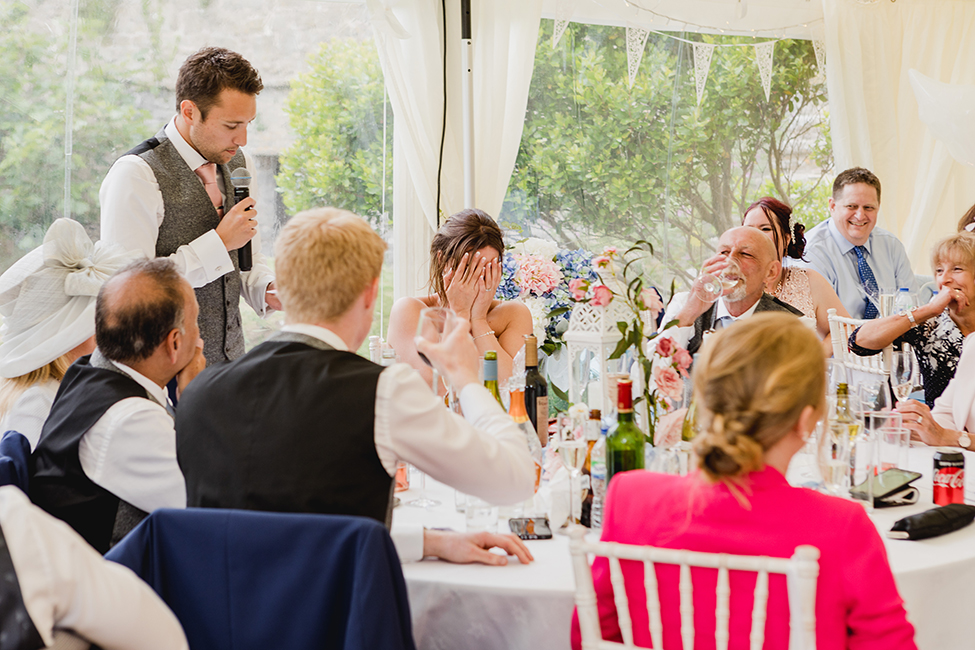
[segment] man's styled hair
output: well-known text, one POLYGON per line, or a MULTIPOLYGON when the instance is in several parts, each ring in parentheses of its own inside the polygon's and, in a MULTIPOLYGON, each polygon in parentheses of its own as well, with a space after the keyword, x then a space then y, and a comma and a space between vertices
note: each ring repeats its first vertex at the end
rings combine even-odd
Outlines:
POLYGON ((366 289, 381 273, 386 244, 363 219, 348 211, 327 207, 304 211, 294 216, 280 232, 275 245, 275 267, 277 291, 290 320, 309 323, 332 321, 345 313, 366 289))
POLYGON ((204 121, 211 107, 215 105, 221 92, 225 89, 235 90, 248 95, 258 95, 264 87, 258 71, 239 54, 224 48, 206 47, 189 56, 181 67, 176 82, 176 107, 179 112, 182 100, 190 100, 197 106, 204 121))
POLYGON ((176 329, 182 332, 186 297, 184 293, 186 282, 178 272, 174 263, 165 257, 135 262, 123 268, 103 285, 97 297, 95 315, 95 344, 106 358, 120 362, 145 360, 150 357, 172 330, 176 329))
POLYGON ((878 204, 881 198, 881 184, 878 177, 870 171, 861 167, 855 167, 846 170, 837 175, 833 183, 832 196, 834 201, 838 199, 845 186, 853 184, 861 183, 869 185, 875 188, 877 195, 878 204))

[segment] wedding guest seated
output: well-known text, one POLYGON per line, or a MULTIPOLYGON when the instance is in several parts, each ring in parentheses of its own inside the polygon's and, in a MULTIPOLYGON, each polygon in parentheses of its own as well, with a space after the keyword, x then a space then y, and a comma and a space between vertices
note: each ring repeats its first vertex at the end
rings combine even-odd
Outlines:
MULTIPOLYGON (((517 503, 533 495, 535 471, 524 436, 478 379, 478 356, 465 319, 438 344, 421 341, 420 348, 457 391, 465 417, 449 411, 418 372, 402 363, 385 368, 355 354, 370 331, 386 244, 362 219, 347 211, 325 208, 296 214, 282 230, 276 242, 276 277, 287 325, 239 359, 204 370, 181 398, 176 418, 178 460, 185 476, 188 506, 367 516, 390 526, 396 464, 407 461, 437 480, 496 504, 517 503)), ((401 559, 413 561, 429 554, 457 561, 484 561, 487 551, 465 560, 446 554, 452 545, 472 552, 469 540, 480 539, 482 545, 499 545, 526 561, 531 559, 520 539, 504 536, 460 537, 397 527, 392 532, 401 559)))
POLYGON ((32 457, 31 498, 38 506, 67 523, 102 554, 155 508, 186 506, 185 484, 176 459, 175 433, 171 406, 165 386, 175 377, 181 392, 205 364, 197 322, 198 308, 194 292, 169 259, 161 258, 131 263, 103 285, 97 297, 95 316, 96 350, 89 356, 81 357, 67 371, 32 457))
POLYGON ((875 319, 879 313, 877 302, 880 290, 886 289, 894 292, 904 286, 914 293, 918 293, 918 285, 903 245, 892 233, 876 226, 880 206, 881 184, 876 175, 864 168, 856 167, 844 171, 836 176, 828 204, 831 217, 808 232, 805 253, 811 267, 824 276, 832 285, 840 300, 854 319, 875 319))
POLYGON ((728 325, 737 320, 752 316, 755 312, 782 311, 798 316, 804 315, 800 310, 765 292, 765 286, 779 277, 781 267, 772 241, 755 228, 742 226, 730 229, 721 235, 715 256, 705 262, 702 275, 723 273, 727 279, 736 281, 733 286, 725 290, 720 298, 708 300, 702 289, 702 277, 695 279, 690 292, 675 293, 668 306, 662 322, 678 321, 678 325, 667 330, 667 335, 693 355, 700 348, 705 335, 728 325))
POLYGON ((93 244, 80 223, 64 218, 55 220, 46 233, 43 244, 16 262, 0 276, 0 315, 3 321, 0 333, 0 435, 12 429, 26 436, 32 450, 38 441, 43 423, 49 412, 60 382, 71 362, 94 349, 94 322, 95 298, 103 281, 133 257, 115 245, 100 242, 93 244))
POLYGON ((829 282, 820 274, 812 269, 796 265, 802 261, 805 245, 804 226, 796 221, 790 228, 792 208, 773 197, 764 197, 749 206, 743 217, 742 225, 756 227, 772 240, 782 266, 778 276, 766 289, 769 294, 798 309, 807 317, 813 319, 827 356, 832 356, 832 345, 827 311, 831 308, 836 309, 838 316, 850 317, 829 282))
MULTIPOLYGON (((685 477, 633 470, 612 477, 606 498, 601 541, 715 553, 790 558, 798 545, 812 545, 820 551, 815 607, 816 647, 899 650, 915 648, 913 627, 907 620, 878 531, 859 503, 788 485, 784 477, 791 458, 802 448, 825 411, 825 365, 816 336, 800 321, 782 314, 762 314, 719 332, 702 347, 693 377, 700 432, 694 440, 698 469, 685 477)), ((756 573, 730 572, 730 634, 733 648, 748 645, 756 573)), ((677 568, 659 564, 655 570, 659 584, 664 647, 680 647, 681 621, 677 568)), ((765 629, 765 647, 786 648, 789 644, 789 609, 784 576, 769 576, 768 614, 765 629)), ((714 638, 717 571, 692 568, 696 638, 714 638)), ((649 648, 650 641, 642 562, 623 562, 635 644, 649 648)), ((621 637, 607 559, 598 557, 592 565, 603 638, 619 641, 621 637)), ((580 648, 578 620, 573 616, 572 647, 580 648)))
POLYGON ((851 351, 860 356, 873 356, 892 343, 908 343, 912 347, 923 379, 925 402, 930 408, 955 375, 964 339, 975 330, 975 235, 963 231, 937 242, 932 253, 932 260, 938 292, 930 302, 907 312, 869 321, 853 332, 849 342, 851 351))
POLYGON ((178 620, 158 596, 130 570, 102 558, 71 529, 31 504, 27 497, 15 487, 5 486, 0 488, 0 593, 3 649, 24 650, 46 647, 63 648, 89 646, 79 643, 78 638, 104 648, 119 650, 180 650, 189 647, 178 620), (64 639, 66 631, 77 639, 64 639))
POLYGON ((511 375, 511 360, 524 344, 524 336, 532 333, 532 319, 529 309, 519 301, 502 302, 494 297, 501 280, 501 258, 505 249, 502 232, 494 220, 481 210, 469 209, 453 214, 434 236, 431 246, 429 286, 434 293, 423 297, 404 297, 397 300, 391 311, 387 338, 400 360, 415 368, 430 383, 432 376, 431 368, 420 359, 413 342, 421 309, 428 307, 450 307, 458 316, 470 322, 470 331, 480 356, 493 349, 498 354, 498 379, 503 382, 511 375))

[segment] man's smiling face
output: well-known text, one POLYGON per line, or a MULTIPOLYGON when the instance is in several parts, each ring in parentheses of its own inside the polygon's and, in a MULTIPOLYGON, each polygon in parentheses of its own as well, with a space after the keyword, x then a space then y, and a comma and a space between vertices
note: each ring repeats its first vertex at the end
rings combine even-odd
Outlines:
POLYGON ((864 246, 876 224, 879 207, 879 203, 876 188, 865 183, 855 183, 844 186, 838 196, 829 200, 829 208, 833 222, 841 234, 852 244, 856 246, 864 246))

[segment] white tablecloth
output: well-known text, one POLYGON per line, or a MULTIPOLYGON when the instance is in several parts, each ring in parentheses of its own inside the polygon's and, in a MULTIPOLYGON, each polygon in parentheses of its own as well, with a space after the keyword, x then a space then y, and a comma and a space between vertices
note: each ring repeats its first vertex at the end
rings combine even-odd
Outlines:
MULTIPOLYGON (((455 565, 431 560, 403 565, 409 593, 415 636, 419 650, 442 650, 458 648, 547 650, 569 648, 569 627, 574 604, 574 582, 566 536, 556 535, 550 540, 526 542, 536 561, 524 567, 513 557, 507 566, 455 565)), ((975 635, 970 624, 975 605, 975 525, 945 536, 924 541, 885 540, 890 563, 910 620, 916 629, 919 650, 975 650, 975 635)), ((464 516, 455 511, 453 490, 429 480, 427 490, 444 504, 429 510, 400 506, 394 510, 394 520, 464 531, 464 516)), ((883 537, 896 519, 931 508, 931 449, 912 449, 907 467, 925 474, 916 484, 921 490, 921 501, 917 505, 875 511, 871 516, 883 537)), ((966 501, 975 504, 975 453, 966 452, 966 501)), ((405 501, 416 496, 415 489, 398 495, 405 501)))

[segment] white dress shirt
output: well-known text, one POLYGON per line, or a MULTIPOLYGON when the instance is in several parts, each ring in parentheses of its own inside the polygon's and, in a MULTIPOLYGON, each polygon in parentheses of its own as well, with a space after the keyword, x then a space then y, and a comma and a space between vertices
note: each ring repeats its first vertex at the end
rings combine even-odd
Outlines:
POLYGON ((145 512, 151 512, 158 508, 186 508, 185 480, 177 463, 174 420, 162 405, 169 403, 165 388, 123 364, 111 362, 141 385, 153 398, 130 397, 113 404, 83 436, 79 446, 79 458, 83 471, 91 481, 145 512))
MULTIPOLYGON (((147 162, 137 155, 126 155, 118 159, 109 170, 100 188, 100 235, 102 240, 117 242, 130 251, 139 251, 147 258, 154 257, 159 228, 164 218, 164 203, 155 175, 147 162)), ((179 271, 194 288, 199 288, 219 278, 234 269, 230 256, 216 230, 210 230, 191 242, 182 246, 171 256, 179 271)), ((265 291, 274 277, 261 251, 260 230, 252 240, 253 266, 251 271, 241 273, 242 287, 241 291, 247 303, 262 317, 266 315, 265 291)), ((174 117, 165 128, 165 133, 190 169, 194 170, 208 161, 184 140, 176 127, 174 117)), ((220 166, 217 166, 218 187, 223 195, 223 185, 220 166)), ((245 164, 250 171, 254 169, 251 161, 245 152, 245 164)))
MULTIPOLYGON (((533 495, 535 470, 522 432, 489 392, 481 385, 469 384, 458 394, 464 417, 449 411, 417 372, 406 364, 400 363, 383 370, 379 377, 376 393, 374 434, 377 455, 388 474, 394 477, 397 461, 408 462, 438 481, 490 502, 501 505, 521 502, 533 495)), ((390 532, 402 561, 422 559, 422 528, 402 525, 390 532)), ((331 330, 308 324, 291 324, 281 329, 314 337, 339 350, 349 350, 344 341, 331 330)))
POLYGON ((0 487, 0 521, 26 610, 46 646, 54 644, 55 630, 65 629, 108 650, 183 650, 189 646, 178 620, 153 590, 127 568, 104 559, 70 527, 34 506, 20 490, 11 486, 0 487))
POLYGON ((934 407, 931 412, 933 418, 941 427, 961 432, 975 433, 975 381, 971 378, 975 377, 975 332, 965 337, 962 353, 954 376, 942 394, 936 399, 934 407))
POLYGON ((0 422, 0 436, 7 431, 14 430, 24 435, 29 443, 32 452, 38 443, 43 425, 48 416, 59 386, 59 381, 52 379, 48 380, 34 385, 23 392, 0 422))

